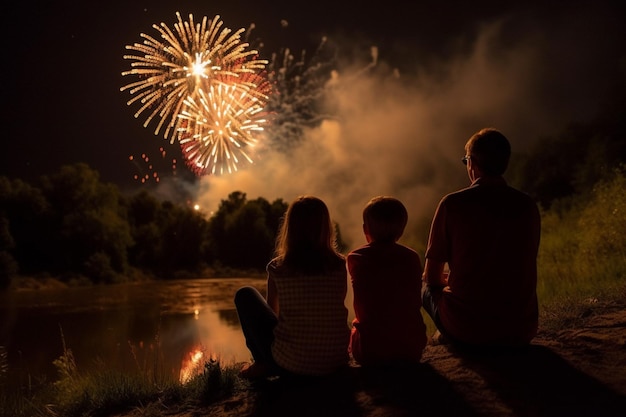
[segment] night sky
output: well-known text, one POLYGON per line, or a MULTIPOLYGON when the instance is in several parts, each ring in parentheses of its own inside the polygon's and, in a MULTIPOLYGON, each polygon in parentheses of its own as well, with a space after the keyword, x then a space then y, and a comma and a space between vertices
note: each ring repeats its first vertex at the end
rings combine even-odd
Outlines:
MULTIPOLYGON (((158 157, 161 145, 173 156, 176 148, 132 116, 136 109, 125 105, 130 96, 119 89, 130 81, 120 75, 130 64, 122 58, 126 45, 141 41, 140 32, 156 35, 151 24, 163 22, 173 28, 178 10, 184 18, 191 12, 197 21, 220 14, 225 26, 235 29, 256 25, 250 37, 263 40, 262 55, 283 48, 313 50, 323 36, 340 41, 347 51, 366 51, 373 44, 379 48, 379 65, 397 69, 408 87, 400 89, 370 78, 347 82, 335 100, 343 121, 309 131, 303 146, 291 155, 269 155, 236 175, 200 179, 189 185, 195 198, 211 208, 231 191, 240 190, 254 196, 289 199, 304 192, 324 196, 340 217, 357 216, 363 204, 375 194, 395 194, 416 208, 430 207, 443 191, 465 180, 463 171, 454 164, 453 173, 440 173, 461 156, 464 142, 476 130, 489 124, 502 129, 517 149, 561 130, 570 122, 589 120, 597 115, 626 76, 626 21, 620 1, 530 1, 520 2, 484 1, 418 1, 409 9, 405 2, 385 1, 374 7, 351 1, 286 2, 280 1, 107 1, 100 5, 90 2, 63 0, 52 2, 37 0, 3 5, 3 150, 0 157, 0 175, 33 179, 68 163, 85 162, 100 172, 102 179, 124 186, 141 186, 132 179, 137 170, 128 157, 146 152, 158 157), (315 141, 316 151, 306 147, 315 141), (375 170, 375 182, 367 178, 375 170)), ((350 70, 346 70, 344 80, 350 80, 350 70)))

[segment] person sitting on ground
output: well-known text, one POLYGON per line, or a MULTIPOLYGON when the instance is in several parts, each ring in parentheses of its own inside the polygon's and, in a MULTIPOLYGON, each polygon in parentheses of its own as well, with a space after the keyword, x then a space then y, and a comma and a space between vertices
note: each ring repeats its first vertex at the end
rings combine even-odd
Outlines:
POLYGON ((401 238, 408 220, 408 213, 402 202, 393 197, 379 196, 369 201, 363 211, 363 230, 368 243, 347 254, 347 264, 354 295, 353 301, 355 316, 351 333, 350 351, 355 361, 362 365, 378 365, 390 363, 418 363, 427 342, 426 329, 420 310, 422 302, 420 295, 422 268, 420 257, 416 251, 397 242, 401 238))
POLYGON ((422 293, 424 308, 432 318, 438 329, 433 342, 450 342, 468 346, 518 347, 528 345, 536 334, 538 326, 537 277, 537 257, 540 238, 540 215, 536 203, 526 194, 509 186, 503 177, 510 158, 511 148, 508 139, 497 129, 485 128, 472 135, 465 145, 465 155, 462 159, 471 183, 469 187, 444 196, 439 203, 432 222, 425 258, 422 293), (448 274, 443 273, 447 265, 448 274))
POLYGON ((280 227, 276 241, 275 256, 267 266, 267 300, 253 287, 247 286, 237 290, 234 301, 246 342, 254 361, 245 365, 240 372, 241 377, 251 379, 280 375, 315 376, 328 375, 348 365, 349 358, 348 351, 349 336, 348 311, 344 303, 347 293, 347 274, 344 257, 336 249, 335 231, 326 204, 316 196, 301 196, 289 205, 280 227))

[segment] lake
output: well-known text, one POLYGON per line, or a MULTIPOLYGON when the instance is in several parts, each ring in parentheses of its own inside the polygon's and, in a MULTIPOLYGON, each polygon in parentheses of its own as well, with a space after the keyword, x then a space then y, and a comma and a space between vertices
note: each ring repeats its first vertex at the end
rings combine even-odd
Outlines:
MULTIPOLYGON (((57 379, 58 373, 53 361, 61 356, 66 349, 71 350, 79 372, 87 372, 104 367, 130 371, 137 370, 171 374, 185 380, 194 361, 208 357, 219 358, 222 364, 251 360, 233 303, 234 292, 243 285, 253 285, 264 293, 266 279, 246 278, 221 278, 147 282, 117 285, 21 291, 0 293, 0 346, 5 347, 8 357, 9 377, 57 379)), ((349 295, 345 305, 352 307, 349 295)))

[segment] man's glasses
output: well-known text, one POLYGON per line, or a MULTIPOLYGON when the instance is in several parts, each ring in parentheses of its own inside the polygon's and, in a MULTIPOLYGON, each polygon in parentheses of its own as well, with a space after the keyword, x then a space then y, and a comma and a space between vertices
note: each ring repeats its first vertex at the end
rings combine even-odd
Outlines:
POLYGON ((472 157, 469 156, 464 156, 461 161, 463 161, 461 162, 465 165, 467 165, 467 161, 472 157))

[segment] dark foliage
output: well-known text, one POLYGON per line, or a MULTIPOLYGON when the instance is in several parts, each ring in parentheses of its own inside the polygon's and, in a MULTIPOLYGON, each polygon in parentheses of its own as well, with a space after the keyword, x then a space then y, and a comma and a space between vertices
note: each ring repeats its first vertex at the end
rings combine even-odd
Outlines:
POLYGON ((131 196, 124 196, 115 185, 102 183, 97 172, 83 164, 62 167, 59 172, 43 177, 35 184, 26 183, 19 179, 0 178, 0 288, 6 288, 17 274, 36 276, 54 275, 65 280, 87 280, 97 283, 111 283, 127 280, 138 270, 163 279, 184 276, 199 276, 212 268, 221 268, 262 270, 271 256, 280 219, 286 209, 286 204, 280 199, 272 203, 260 198, 249 202, 244 193, 235 192, 222 202, 216 214, 209 219, 189 205, 160 200, 145 189, 131 196))

